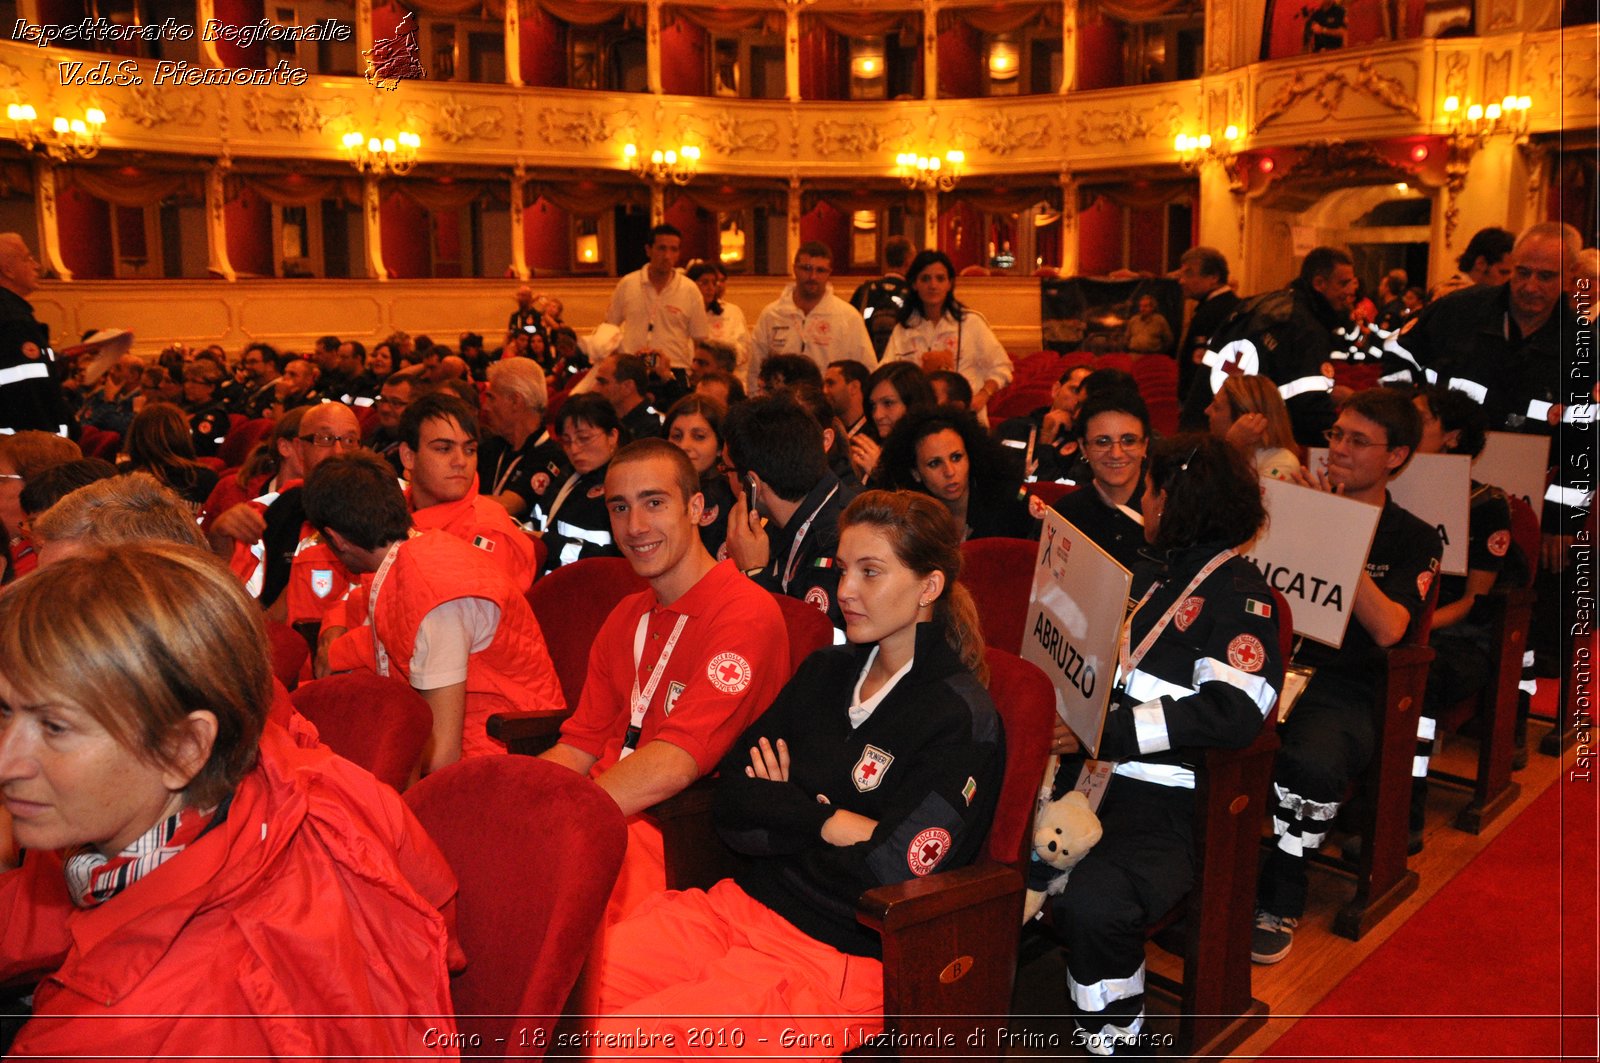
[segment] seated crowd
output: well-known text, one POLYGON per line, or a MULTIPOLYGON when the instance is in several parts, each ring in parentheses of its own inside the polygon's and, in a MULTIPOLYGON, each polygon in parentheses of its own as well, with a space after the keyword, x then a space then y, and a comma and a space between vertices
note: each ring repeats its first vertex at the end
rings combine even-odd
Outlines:
MULTIPOLYGON (((1462 314, 1507 298, 1527 347, 1561 365, 1541 336, 1570 307, 1545 274, 1572 270, 1569 234, 1537 225, 1505 252, 1511 279, 1440 295, 1437 313, 1394 277, 1382 312, 1356 305, 1348 254, 1319 248, 1288 293, 1291 328, 1256 348, 1251 306, 1231 293, 1220 254, 1195 248, 1177 278, 1198 308, 1180 343, 1146 296, 1128 332, 1188 385, 1183 423, 1158 426, 1134 376, 1088 363, 1063 367, 1044 406, 994 415, 1016 369, 982 314, 958 301, 949 257, 895 246, 892 305, 834 295, 827 247, 802 244, 790 286, 747 327, 715 262, 677 272, 678 233, 658 225, 642 269, 621 279, 602 327, 580 340, 557 300, 521 288, 501 345, 465 333, 454 348, 400 332, 374 345, 324 336, 305 358, 255 342, 232 367, 221 347, 168 349, 153 367, 126 353, 77 394, 79 425, 122 437, 105 455, 43 431, 0 435, 0 517, 9 538, 0 608, 0 980, 40 980, 13 1051, 40 1054, 412 1055, 454 1029, 450 974, 473 962, 455 940, 455 876, 397 793, 327 749, 283 688, 351 671, 395 678, 419 694, 433 720, 412 780, 503 749, 487 728, 496 713, 562 717, 544 759, 593 780, 628 817, 628 848, 575 998, 599 1030, 687 1031, 708 1010, 855 1045, 884 1031, 883 946, 852 914, 861 892, 969 864, 983 849, 1009 747, 988 684, 980 614, 960 574, 967 540, 1036 539, 1050 507, 1133 574, 1132 598, 1099 756, 1115 762, 1098 807, 1105 835, 1047 908, 1068 960, 1063 1007, 1099 1051, 1138 1044, 1144 1016, 1144 933, 1194 885, 1195 749, 1247 747, 1274 712, 1289 663, 1317 669, 1283 726, 1270 797, 1272 845, 1260 872, 1253 959, 1282 961, 1307 903, 1306 863, 1375 751, 1372 652, 1424 633, 1442 548, 1435 530, 1395 504, 1387 487, 1416 453, 1480 454, 1486 429, 1561 432, 1564 407, 1482 368, 1493 354, 1455 344, 1462 314), (1241 554, 1264 528, 1263 477, 1340 495, 1381 512, 1341 648, 1305 643, 1286 661, 1266 579, 1241 554), (528 593, 553 569, 610 556, 640 581, 609 610, 589 650, 582 690, 570 704, 528 593), (715 774, 714 824, 744 869, 709 889, 668 893, 662 833, 646 811, 715 774), (1415 376, 1364 389, 1301 386, 1327 362, 1304 337, 1322 326, 1382 327, 1386 369, 1415 376), (793 660, 784 608, 800 602, 825 614, 836 645, 793 660), (274 676, 269 628, 298 632, 308 657, 302 673, 274 676), (1303 445, 1327 439, 1326 461, 1308 461, 1303 445)), ((1411 824, 1419 842, 1435 719, 1486 680, 1486 596, 1541 565, 1512 546, 1506 493, 1474 481, 1469 572, 1441 582, 1411 824)), ((1049 789, 1081 788, 1094 770, 1070 729, 1057 724, 1049 789)), ((1570 513, 1550 504, 1546 533, 1571 537, 1570 513)))

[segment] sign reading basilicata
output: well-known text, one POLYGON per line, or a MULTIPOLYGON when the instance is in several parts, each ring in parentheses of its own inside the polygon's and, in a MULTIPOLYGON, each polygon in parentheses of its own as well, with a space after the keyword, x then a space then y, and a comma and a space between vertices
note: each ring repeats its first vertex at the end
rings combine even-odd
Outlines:
POLYGON ((1021 657, 1041 667, 1056 688, 1056 710, 1091 756, 1097 752, 1116 672, 1118 650, 1132 575, 1060 514, 1049 509, 1043 517, 1043 531, 1037 553, 1021 657))

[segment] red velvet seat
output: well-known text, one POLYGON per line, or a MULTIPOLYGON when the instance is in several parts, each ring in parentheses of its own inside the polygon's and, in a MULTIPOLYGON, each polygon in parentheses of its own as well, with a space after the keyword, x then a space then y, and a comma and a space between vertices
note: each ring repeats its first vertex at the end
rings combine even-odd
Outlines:
POLYGON ((1038 541, 1015 538, 993 537, 969 541, 962 545, 963 567, 960 583, 966 587, 976 603, 986 644, 1014 654, 1021 654, 1033 577, 1033 565, 1038 549, 1038 541))
POLYGON ((272 431, 274 424, 271 420, 262 418, 234 422, 217 453, 225 468, 235 468, 242 465, 255 445, 266 435, 272 431))
POLYGON ((791 671, 798 668, 801 662, 812 653, 832 645, 834 637, 834 628, 826 613, 806 602, 788 595, 772 593, 784 620, 789 642, 791 671))
POLYGON ((542 630, 569 711, 576 708, 586 675, 589 651, 606 619, 622 598, 647 588, 647 583, 635 574, 630 564, 623 558, 587 558, 556 569, 532 585, 526 597, 542 630))
POLYGON ((487 756, 462 761, 435 772, 407 791, 404 799, 443 852, 458 880, 457 929, 469 965, 452 979, 451 990, 460 1033, 476 1037, 474 1054, 543 1057, 543 1047, 522 1047, 527 1041, 544 1046, 585 961, 619 869, 626 841, 625 819, 613 800, 588 779, 558 765, 528 756, 487 756))
POLYGON ((340 755, 370 771, 375 776, 399 790, 405 790, 415 776, 434 723, 429 704, 405 682, 363 671, 333 676, 302 684, 289 695, 296 709, 316 726, 323 742, 340 755))
POLYGON ((301 634, 287 625, 273 621, 267 621, 267 629, 271 647, 274 674, 287 690, 294 690, 299 680, 302 670, 309 657, 309 645, 301 634))

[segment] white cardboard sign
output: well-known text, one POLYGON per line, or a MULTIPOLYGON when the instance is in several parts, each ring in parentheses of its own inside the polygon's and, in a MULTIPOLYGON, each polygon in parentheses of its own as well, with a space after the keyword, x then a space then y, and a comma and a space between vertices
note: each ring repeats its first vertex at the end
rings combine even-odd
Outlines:
MULTIPOLYGON (((1398 476, 1390 480, 1388 488, 1394 503, 1437 529, 1441 537, 1442 551, 1441 570, 1449 574, 1462 575, 1467 573, 1471 485, 1473 466, 1470 457, 1453 454, 1415 454, 1398 476)), ((1311 448, 1308 452, 1308 468, 1324 469, 1328 455, 1327 448, 1311 448)))
POLYGON ((1542 518, 1546 475, 1550 457, 1551 438, 1543 435, 1500 432, 1489 432, 1484 450, 1473 465, 1474 474, 1479 481, 1501 488, 1509 494, 1520 498, 1531 507, 1536 518, 1542 518))
POLYGON ((1290 607, 1296 633, 1334 647, 1340 646, 1352 612, 1356 588, 1372 543, 1381 508, 1325 492, 1277 480, 1262 480, 1263 499, 1269 516, 1268 529, 1242 552, 1263 574, 1269 584, 1283 594, 1290 607))
POLYGON ((1092 757, 1097 752, 1117 666, 1117 653, 1127 608, 1131 574, 1078 529, 1053 510, 1047 510, 1036 557, 1028 617, 1024 632, 1022 657, 1040 667, 1056 686, 1056 709, 1092 757))

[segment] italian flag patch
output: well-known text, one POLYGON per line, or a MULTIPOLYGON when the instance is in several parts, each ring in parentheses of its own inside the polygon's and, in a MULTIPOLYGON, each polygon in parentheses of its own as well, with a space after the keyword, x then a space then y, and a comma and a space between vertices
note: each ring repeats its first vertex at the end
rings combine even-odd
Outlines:
POLYGON ((822 569, 826 569, 834 567, 836 561, 831 557, 819 557, 812 562, 812 567, 822 569))
POLYGON ((1269 618, 1272 616, 1272 607, 1266 603, 1253 599, 1246 598, 1245 611, 1249 614, 1269 618))
POLYGON ((967 805, 970 806, 972 800, 975 795, 977 787, 974 778, 970 776, 962 790, 962 794, 967 805))
POLYGON ((480 535, 475 537, 472 541, 472 545, 486 552, 494 552, 495 548, 495 544, 492 540, 480 535))

